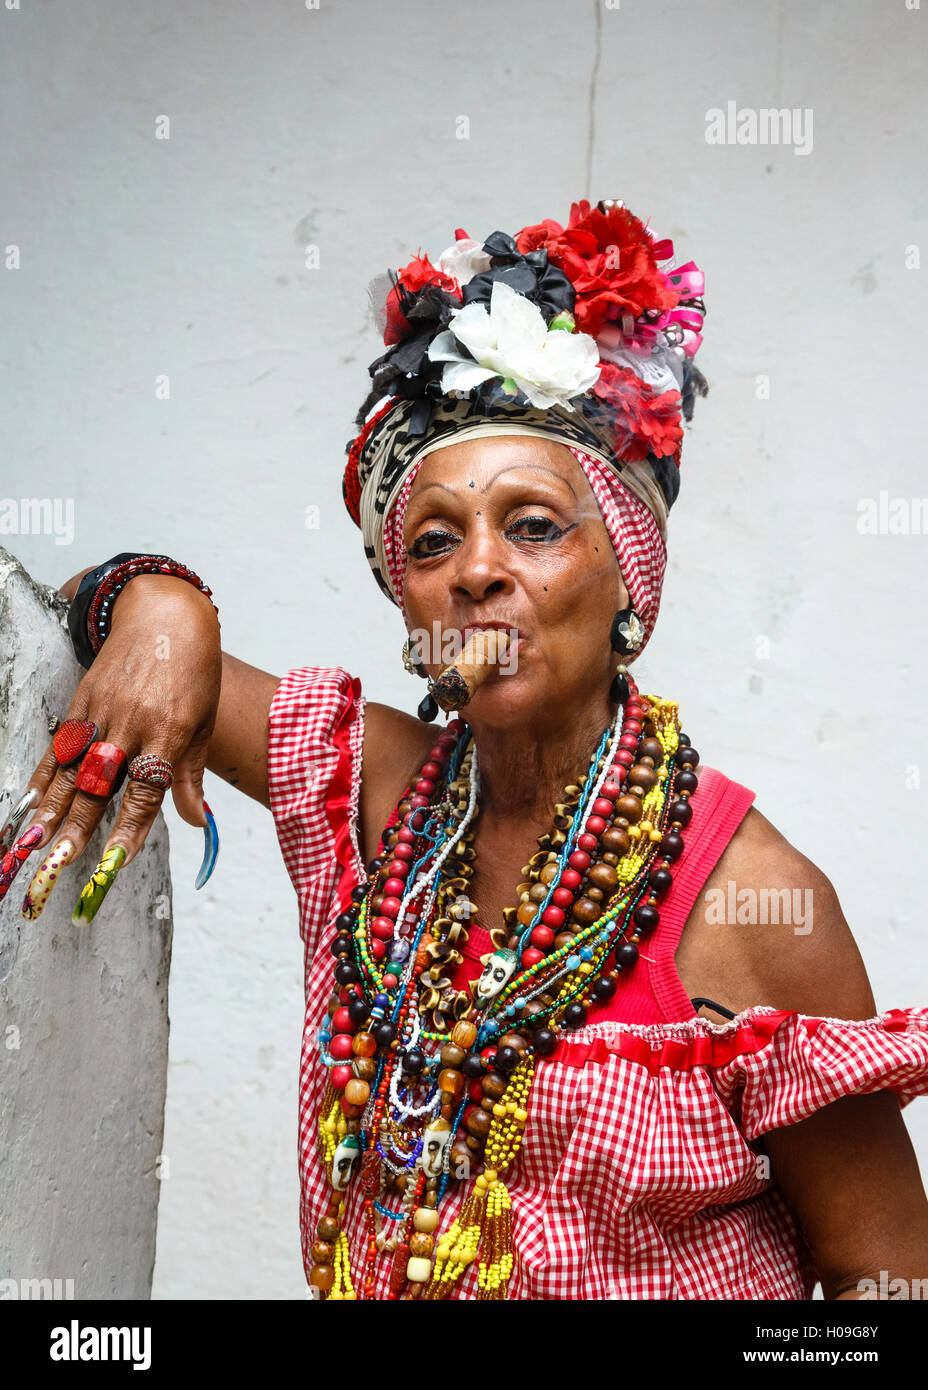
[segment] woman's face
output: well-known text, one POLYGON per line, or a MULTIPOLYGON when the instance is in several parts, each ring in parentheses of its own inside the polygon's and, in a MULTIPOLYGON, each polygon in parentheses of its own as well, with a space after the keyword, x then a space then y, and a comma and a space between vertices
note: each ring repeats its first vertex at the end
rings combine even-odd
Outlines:
MULTIPOLYGON (((521 645, 482 686, 463 713, 502 727, 576 706, 577 698, 598 689, 606 695, 618 660, 608 639, 614 613, 629 602, 605 524, 582 468, 565 444, 533 436, 486 436, 443 448, 424 458, 414 479, 404 520, 404 540, 408 552, 404 594, 409 629, 433 634, 436 621, 442 632, 466 640, 465 625, 498 620, 521 631, 521 645)), ((423 648, 425 668, 435 677, 446 663, 435 643, 423 648)))

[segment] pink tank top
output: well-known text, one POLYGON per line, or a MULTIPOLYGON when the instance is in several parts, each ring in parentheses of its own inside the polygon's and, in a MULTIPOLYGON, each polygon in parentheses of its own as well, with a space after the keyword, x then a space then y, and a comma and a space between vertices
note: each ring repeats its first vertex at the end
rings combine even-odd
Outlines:
MULTIPOLYGON (((617 992, 608 1005, 596 1006, 596 1022, 613 1021, 634 1024, 653 1024, 689 1020, 697 1015, 676 969, 675 954, 683 928, 702 888, 755 798, 755 792, 732 780, 716 769, 705 765, 700 771, 698 788, 692 795, 693 818, 684 833, 684 852, 671 868, 674 884, 660 902, 660 923, 651 936, 641 942, 639 959, 633 970, 620 973, 617 992)), ((492 950, 489 933, 476 919, 470 924, 467 942, 462 949, 464 959, 451 978, 457 989, 482 972, 481 957, 492 950)))

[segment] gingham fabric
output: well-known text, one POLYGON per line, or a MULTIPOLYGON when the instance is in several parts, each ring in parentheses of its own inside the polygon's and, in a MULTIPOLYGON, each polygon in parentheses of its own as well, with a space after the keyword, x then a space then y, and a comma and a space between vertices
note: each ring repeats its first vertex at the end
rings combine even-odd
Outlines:
MULTIPOLYGON (((580 464, 594 494, 615 552, 629 597, 645 628, 645 636, 637 652, 625 658, 626 665, 640 657, 649 640, 658 616, 662 587, 667 561, 667 549, 653 514, 644 502, 622 483, 617 473, 604 462, 573 446, 568 446, 580 464)), ((383 536, 391 584, 406 620, 405 605, 402 601, 407 559, 403 534, 404 519, 413 481, 424 459, 420 459, 413 467, 385 521, 383 536)))
MULTIPOLYGON (((864 1021, 816 1018, 758 1005, 719 1025, 697 1016, 650 1025, 611 1021, 589 1023, 538 1065, 520 1157, 508 1172, 516 1257, 510 1299, 809 1299, 816 1279, 813 1261, 775 1182, 768 1177, 759 1137, 772 1129, 794 1123, 842 1096, 892 1087, 902 1105, 928 1090, 928 1009, 896 1009, 864 1021)), ((317 1114, 326 1079, 315 1041, 331 989, 333 922, 364 870, 354 832, 360 780, 365 700, 358 680, 341 668, 305 667, 287 672, 270 705, 268 762, 270 801, 283 856, 297 895, 305 954, 306 1009, 299 1084, 300 1219, 305 1272, 309 1275, 316 1222, 325 1207, 328 1185, 315 1148, 317 1114)), ((360 1185, 350 1185, 345 1220, 354 1274, 360 1269, 364 1245, 360 1185)), ((681 866, 712 827, 699 827, 697 793, 681 866)), ((457 1298, 475 1298, 477 1269, 473 1265, 457 1289, 457 1298)), ((375 1296, 386 1299, 389 1259, 381 1260, 375 1296)), ((683 915, 701 885, 690 885, 676 912, 683 915)), ((461 1199, 448 1193, 443 1229, 461 1199)))

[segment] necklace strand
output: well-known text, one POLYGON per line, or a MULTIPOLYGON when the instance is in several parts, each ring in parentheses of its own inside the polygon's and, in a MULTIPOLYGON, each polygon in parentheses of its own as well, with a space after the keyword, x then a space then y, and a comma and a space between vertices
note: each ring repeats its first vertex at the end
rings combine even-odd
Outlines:
POLYGON ((336 918, 334 994, 319 1034, 320 1055, 330 1074, 320 1110, 318 1140, 331 1191, 312 1249, 311 1286, 320 1297, 374 1298, 376 1258, 389 1257, 388 1299, 446 1299, 476 1259, 478 1299, 503 1299, 514 1264, 508 1192, 500 1175, 519 1157, 536 1063, 556 1054, 562 1033, 583 1026, 590 1010, 614 997, 619 975, 635 966, 639 941, 655 928, 689 819, 699 756, 679 730, 676 703, 640 694, 629 680, 630 695, 595 749, 587 772, 556 807, 554 822, 525 868, 518 907, 504 909, 504 924, 491 929, 492 950, 478 979, 461 990, 452 983, 475 906, 465 891, 474 871, 473 822, 479 808, 479 762, 471 731, 458 719, 447 726, 383 832, 369 881, 352 889, 350 907, 336 918), (343 1220, 348 1186, 360 1182, 365 1229, 358 1295, 352 1282, 343 1220), (453 1221, 441 1235, 438 1207, 449 1183, 470 1188, 453 1221))

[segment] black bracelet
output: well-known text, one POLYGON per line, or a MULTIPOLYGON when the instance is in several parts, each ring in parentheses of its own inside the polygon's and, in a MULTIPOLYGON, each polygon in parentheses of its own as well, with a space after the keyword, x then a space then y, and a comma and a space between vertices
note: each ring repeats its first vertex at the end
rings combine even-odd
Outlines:
POLYGON ((79 663, 87 670, 92 665, 95 655, 89 639, 87 620, 89 610, 95 591, 110 572, 128 560, 142 558, 143 553, 124 552, 115 556, 84 576, 69 607, 68 616, 68 626, 75 655, 79 663))
POLYGON ((193 570, 165 555, 120 553, 83 578, 69 610, 69 629, 77 659, 88 669, 108 636, 113 608, 119 594, 132 579, 142 574, 159 574, 182 579, 194 586, 209 599, 218 617, 218 612, 210 589, 193 570))

